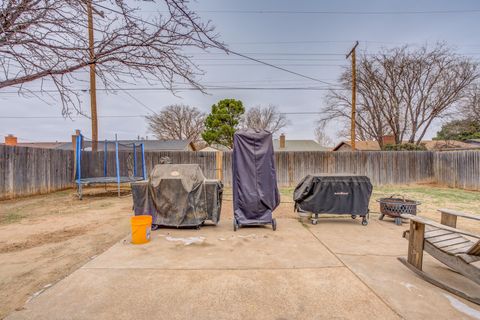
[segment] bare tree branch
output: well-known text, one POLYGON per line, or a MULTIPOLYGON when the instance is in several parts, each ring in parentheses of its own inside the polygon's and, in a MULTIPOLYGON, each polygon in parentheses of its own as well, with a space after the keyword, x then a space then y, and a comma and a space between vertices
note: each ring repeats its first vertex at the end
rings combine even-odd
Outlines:
MULTIPOLYGON (((383 147, 382 137, 387 134, 392 134, 397 144, 403 141, 419 144, 434 120, 447 115, 449 111, 457 109, 465 98, 469 87, 479 76, 478 65, 469 59, 455 54, 443 44, 438 44, 430 49, 425 46, 418 49, 413 49, 406 46, 383 51, 373 55, 363 55, 360 59, 357 74, 357 114, 356 123, 358 136, 362 139, 374 139, 383 147)), ((340 77, 340 84, 343 90, 333 90, 329 93, 325 110, 321 121, 325 122, 334 120, 338 120, 344 123, 350 122, 351 100, 349 90, 351 90, 351 69, 346 69, 340 77)))
POLYGON ((333 142, 330 137, 326 134, 325 127, 325 122, 320 121, 314 129, 315 139, 321 146, 326 147, 333 147, 333 142))
POLYGON ((149 130, 160 140, 189 140, 197 145, 201 140, 201 134, 204 129, 205 114, 199 111, 196 107, 192 107, 184 105, 171 105, 166 107, 160 112, 146 117, 149 126, 149 130))
POLYGON ((143 20, 138 7, 130 7, 125 0, 91 0, 96 13, 94 21, 95 39, 94 48, 95 56, 94 61, 90 61, 88 49, 86 6, 86 0, 4 0, 0 6, 0 89, 14 86, 21 94, 32 90, 23 85, 41 79, 43 92, 43 81, 52 81, 58 91, 65 116, 71 112, 71 106, 79 112, 80 108, 79 92, 73 87, 83 80, 81 73, 92 63, 96 63, 97 76, 106 88, 114 91, 111 83, 141 81, 159 84, 173 91, 175 80, 203 90, 202 85, 196 81, 197 77, 203 73, 184 52, 184 48, 199 48, 203 50, 210 48, 225 49, 224 45, 216 40, 218 36, 209 22, 202 22, 196 13, 188 9, 188 0, 155 0, 159 7, 159 14, 150 21, 143 20))
POLYGON ((254 107, 249 109, 245 114, 242 122, 242 126, 246 128, 263 129, 275 134, 288 125, 288 122, 285 115, 279 112, 277 107, 273 105, 270 105, 265 107, 259 106, 254 107))
POLYGON ((480 84, 475 84, 469 88, 465 102, 460 109, 460 119, 466 119, 471 120, 480 123, 480 84))

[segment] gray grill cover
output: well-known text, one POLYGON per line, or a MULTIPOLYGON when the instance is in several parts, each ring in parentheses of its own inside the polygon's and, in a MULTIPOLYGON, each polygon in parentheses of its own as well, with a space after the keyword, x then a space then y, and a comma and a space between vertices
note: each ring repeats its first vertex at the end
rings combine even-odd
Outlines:
POLYGON ((295 207, 313 213, 324 213, 347 214, 365 216, 368 212, 369 202, 373 187, 368 177, 364 176, 348 175, 308 175, 298 184, 294 191, 295 207))
POLYGON ((276 178, 273 146, 271 133, 264 130, 243 129, 237 131, 234 136, 234 143, 232 165, 232 174, 233 196, 234 214, 235 218, 240 225, 257 224, 266 224, 272 222, 272 212, 279 205, 280 199, 276 178))
POLYGON ((212 220, 216 225, 220 218, 222 195, 223 187, 221 182, 217 180, 206 180, 198 164, 163 164, 155 166, 151 173, 148 181, 144 181, 132 183, 132 191, 135 215, 152 215, 154 225, 172 226, 176 227, 187 226, 197 226, 201 224, 206 220, 212 220))

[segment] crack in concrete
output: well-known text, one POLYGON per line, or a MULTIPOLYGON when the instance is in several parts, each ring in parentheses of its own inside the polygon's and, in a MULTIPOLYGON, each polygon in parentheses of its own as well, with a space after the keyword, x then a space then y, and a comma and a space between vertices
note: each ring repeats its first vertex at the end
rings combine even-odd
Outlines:
POLYGON ((378 294, 363 280, 345 263, 342 259, 325 244, 320 240, 320 238, 315 235, 309 227, 306 228, 315 239, 321 244, 333 255, 341 262, 343 266, 347 269, 362 283, 381 301, 395 314, 402 319, 406 319, 404 317, 391 306, 378 294))
POLYGON ((210 268, 167 268, 145 267, 83 267, 80 269, 87 270, 148 270, 171 271, 223 271, 237 271, 235 270, 242 271, 247 270, 253 271, 257 270, 261 271, 292 270, 312 270, 327 269, 342 268, 346 268, 342 262, 342 265, 332 266, 306 267, 260 267, 262 268, 254 267, 238 267, 210 268))

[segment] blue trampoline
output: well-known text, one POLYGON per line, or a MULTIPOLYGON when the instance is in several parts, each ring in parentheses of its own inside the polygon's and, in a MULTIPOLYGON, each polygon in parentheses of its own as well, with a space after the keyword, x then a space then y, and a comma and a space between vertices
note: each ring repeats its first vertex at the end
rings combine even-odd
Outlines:
MULTIPOLYGON (((76 138, 75 161, 75 182, 77 185, 78 196, 81 200, 83 196, 83 187, 86 186, 101 184, 117 184, 117 188, 118 196, 120 196, 120 184, 129 183, 146 179, 144 143, 127 143, 129 144, 120 143, 116 138, 114 142, 106 140, 101 142, 96 142, 99 146, 103 144, 103 151, 92 152, 87 150, 87 144, 83 135, 79 134, 76 138), (125 164, 125 161, 120 161, 120 154, 127 154, 127 165, 131 155, 132 164, 130 173, 128 169, 121 167, 121 163, 125 164), (113 167, 108 154, 114 151, 114 158, 113 167), (99 172, 98 165, 103 162, 103 172, 99 172), (140 159, 138 159, 138 153, 140 153, 140 159), (140 170, 137 169, 140 165, 140 170)), ((89 141, 90 145, 93 143, 89 141)))

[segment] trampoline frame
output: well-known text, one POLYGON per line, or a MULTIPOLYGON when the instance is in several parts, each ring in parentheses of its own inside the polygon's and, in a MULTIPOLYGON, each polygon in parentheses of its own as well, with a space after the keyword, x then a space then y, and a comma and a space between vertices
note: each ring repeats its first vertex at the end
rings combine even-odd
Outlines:
POLYGON ((76 165, 75 176, 75 182, 77 185, 77 191, 79 199, 82 199, 83 195, 83 186, 86 186, 98 184, 117 184, 117 188, 118 196, 120 196, 120 185, 124 183, 129 183, 146 179, 145 152, 144 143, 132 143, 133 153, 133 177, 124 176, 120 176, 119 149, 119 142, 115 137, 115 152, 116 176, 112 177, 107 176, 107 170, 108 140, 104 141, 104 177, 88 177, 82 178, 81 173, 81 163, 83 147, 82 149, 84 136, 80 133, 76 137, 75 161, 76 165), (141 153, 141 161, 142 169, 141 176, 137 176, 137 147, 140 147, 141 153))

